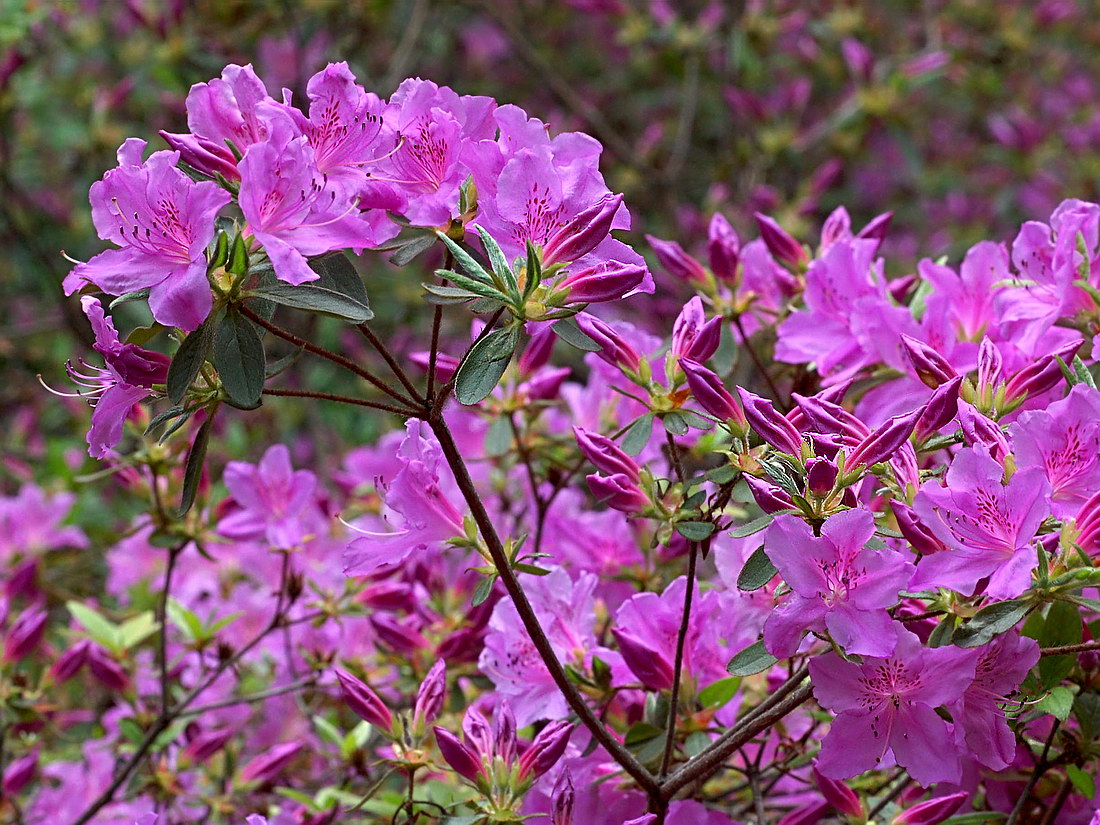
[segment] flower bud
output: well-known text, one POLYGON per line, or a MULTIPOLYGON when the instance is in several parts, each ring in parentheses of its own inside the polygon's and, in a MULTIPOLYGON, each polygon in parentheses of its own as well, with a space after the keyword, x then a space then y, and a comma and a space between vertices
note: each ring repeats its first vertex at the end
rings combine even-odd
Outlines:
MULTIPOLYGON (((446 383, 451 380, 460 365, 460 360, 439 351, 436 358, 436 375, 439 382, 446 383)), ((430 370, 430 352, 411 352, 408 357, 411 362, 425 371, 430 370)))
POLYGON ((548 324, 528 323, 529 338, 525 347, 517 362, 518 371, 523 376, 531 376, 543 367, 549 362, 557 337, 548 324))
POLYGON ((949 422, 956 417, 958 410, 959 390, 963 380, 962 376, 957 376, 936 389, 927 403, 914 429, 914 433, 918 443, 922 442, 937 432, 949 422))
POLYGON ((1068 366, 1084 342, 1080 339, 1062 346, 1050 355, 1041 358, 1018 372, 1009 380, 1005 390, 1005 398, 1009 405, 1022 403, 1027 397, 1038 395, 1051 389, 1064 379, 1058 361, 1059 357, 1068 366))
POLYGON ((342 695, 345 703, 356 715, 378 728, 383 732, 388 733, 393 730, 393 721, 391 712, 379 696, 364 683, 346 671, 337 668, 335 672, 340 683, 342 695))
POLYGON ((641 512, 649 505, 649 498, 639 486, 627 476, 623 474, 615 474, 607 477, 596 474, 590 474, 586 478, 590 491, 598 500, 606 504, 613 509, 630 514, 641 512))
POLYGON ((901 334, 902 350, 911 364, 918 379, 927 386, 933 389, 948 381, 956 375, 956 371, 936 350, 924 343, 905 334, 901 334))
POLYGON ((656 814, 648 813, 641 816, 624 822, 623 825, 652 825, 657 819, 656 814))
POLYGON ((558 284, 556 289, 567 291, 569 303, 592 303, 612 301, 621 299, 641 284, 647 271, 644 266, 613 261, 605 261, 569 274, 558 284))
POLYGON ((858 818, 863 816, 863 806, 858 796, 843 782, 823 776, 817 769, 815 759, 812 772, 815 781, 822 794, 835 810, 844 815, 858 818))
POLYGON ((791 395, 798 408, 803 412, 810 428, 820 434, 833 434, 857 442, 869 435, 869 429, 862 421, 838 404, 833 403, 818 396, 802 396, 796 393, 791 395))
POLYGON ((749 490, 757 504, 765 513, 771 514, 790 509, 797 509, 793 501, 785 491, 758 478, 746 474, 744 477, 749 490))
POLYGON ((657 256, 658 260, 663 268, 676 278, 690 284, 704 285, 708 283, 708 279, 706 271, 698 261, 690 255, 676 242, 662 240, 650 235, 646 235, 647 240, 657 256))
POLYGON ((700 363, 710 358, 719 346, 723 319, 718 315, 707 322, 701 299, 696 295, 684 306, 674 324, 671 351, 677 357, 687 358, 700 363))
POLYGON ((717 374, 705 367, 689 359, 680 359, 679 363, 685 374, 688 386, 693 396, 703 409, 720 420, 727 422, 738 435, 744 436, 748 431, 748 423, 743 410, 726 388, 717 374))
POLYGON ((520 391, 528 399, 533 401, 544 400, 551 400, 558 397, 562 386, 571 373, 571 369, 566 367, 544 369, 520 386, 520 391))
POLYGON ((850 216, 844 206, 839 206, 827 218, 822 228, 821 235, 820 252, 822 253, 838 241, 847 240, 851 238, 850 216))
POLYGON ((412 586, 407 583, 390 580, 371 582, 361 593, 358 598, 359 602, 368 607, 378 610, 390 611, 415 609, 416 599, 412 586))
POLYGON ((645 641, 627 630, 612 628, 612 634, 618 643, 620 653, 628 667, 647 689, 660 691, 671 688, 674 677, 674 667, 660 651, 652 647, 645 641))
POLYGON ((600 345, 601 349, 597 354, 607 363, 632 373, 637 373, 641 365, 641 356, 610 325, 586 313, 580 313, 574 318, 582 331, 600 345))
POLYGON ((427 724, 435 720, 442 708, 446 694, 446 676, 444 659, 440 659, 434 664, 425 677, 418 690, 414 706, 413 719, 412 723, 414 732, 420 735, 424 732, 427 724))
POLYGON ((765 442, 777 450, 796 456, 800 454, 802 442, 801 434, 789 421, 776 410, 772 402, 739 387, 738 391, 746 417, 753 431, 765 442))
POLYGON ((404 621, 399 620, 391 614, 385 613, 375 613, 370 618, 371 624, 378 635, 378 639, 398 653, 411 654, 430 647, 429 643, 408 620, 404 621))
POLYGON ((807 488, 810 492, 820 496, 825 495, 832 491, 839 473, 837 465, 831 460, 820 457, 812 457, 806 463, 806 470, 807 488))
POLYGON ((511 765, 515 760, 517 752, 517 729, 514 715, 508 702, 502 700, 494 713, 494 754, 502 759, 506 764, 511 765))
POLYGON ((796 809, 783 817, 776 825, 815 825, 827 816, 833 808, 827 801, 813 803, 796 809))
POLYGON ((550 825, 573 825, 573 817, 575 794, 570 772, 566 769, 561 772, 555 784, 552 794, 552 805, 550 825))
POLYGON ((945 549, 943 545, 927 527, 922 523, 914 510, 904 503, 896 499, 891 502, 900 531, 913 548, 923 555, 935 553, 945 549))
POLYGON ((206 138, 190 134, 178 134, 168 133, 162 130, 160 135, 172 149, 180 153, 180 160, 205 174, 212 176, 220 174, 230 181, 239 181, 240 177, 233 154, 228 148, 206 138))
POLYGON ((9 599, 22 598, 29 600, 37 599, 40 592, 36 583, 38 568, 37 559, 32 558, 23 562, 13 571, 5 584, 4 593, 9 599))
POLYGON ((248 762, 242 769, 240 775, 241 782, 246 784, 250 783, 265 784, 274 780, 281 774, 305 746, 303 742, 290 742, 277 745, 271 748, 265 753, 248 762))
POLYGON ((887 233, 894 213, 891 211, 881 214, 873 219, 857 234, 856 238, 877 241, 876 252, 884 240, 887 233))
POLYGON ((454 734, 444 728, 436 726, 434 730, 437 745, 444 759, 455 772, 476 785, 479 776, 483 774, 482 763, 476 754, 459 740, 454 734))
POLYGON ((563 755, 573 731, 573 725, 563 720, 557 720, 550 723, 540 731, 532 743, 520 757, 517 777, 521 783, 533 782, 547 772, 563 755))
POLYGON ((715 213, 709 223, 707 251, 711 270, 717 279, 729 285, 736 283, 740 254, 740 241, 738 235, 723 215, 715 213))
POLYGON ((781 263, 796 269, 804 267, 809 261, 808 255, 803 247, 775 221, 769 217, 758 212, 754 214, 762 239, 774 258, 781 263))
POLYGON ((994 390, 1001 377, 1003 365, 1003 358, 998 348, 986 335, 981 342, 979 348, 977 364, 978 393, 984 398, 988 397, 991 403, 994 390))
POLYGON ((229 728, 205 731, 197 734, 191 739, 181 752, 181 756, 191 764, 195 764, 204 762, 223 749, 234 734, 233 730, 229 728))
POLYGON ((912 289, 918 283, 919 279, 918 274, 913 273, 889 280, 886 285, 889 296, 897 303, 905 303, 909 297, 912 289))
POLYGON ((903 414, 895 415, 882 424, 862 441, 849 456, 846 465, 846 471, 853 470, 861 465, 869 466, 886 460, 907 441, 925 408, 924 405, 916 410, 903 414))
POLYGON ((495 750, 495 738, 489 723, 482 713, 474 709, 469 709, 464 716, 462 727, 466 742, 484 760, 491 760, 495 750))
POLYGON ((51 668, 49 674, 54 681, 60 684, 74 677, 86 663, 92 643, 88 640, 82 640, 68 648, 60 655, 51 668))
POLYGON ((1005 457, 1011 450, 1004 432, 1001 427, 981 413, 972 405, 960 400, 957 405, 957 414, 964 437, 970 446, 980 445, 988 449, 993 457, 999 461, 1003 461, 1005 457))
POLYGON ((969 795, 966 791, 941 797, 920 803, 904 811, 893 819, 891 825, 937 825, 954 814, 962 805, 969 795))
POLYGON ((576 261, 593 250, 608 237, 616 214, 623 203, 624 196, 620 194, 610 194, 597 203, 581 212, 549 237, 543 249, 542 263, 545 268, 555 263, 576 261))
POLYGON ((12 762, 3 774, 2 787, 4 797, 10 797, 19 794, 30 782, 38 771, 38 754, 36 750, 12 762))
POLYGON ((874 56, 868 48, 856 38, 849 36, 843 39, 841 43, 841 52, 844 60, 850 72, 854 78, 862 82, 870 79, 874 65, 874 56))
POLYGON ((110 656, 106 650, 97 645, 91 645, 88 651, 87 664, 92 675, 105 687, 110 690, 119 691, 127 689, 129 685, 129 678, 121 666, 110 656))
POLYGON ((582 454, 600 471, 609 475, 623 474, 636 484, 640 479, 640 469, 636 461, 609 438, 601 434, 574 426, 573 431, 582 454))
POLYGON ((24 611, 15 621, 7 632, 4 644, 3 661, 8 663, 21 660, 31 653, 41 640, 44 634, 48 617, 47 610, 31 608, 24 611))

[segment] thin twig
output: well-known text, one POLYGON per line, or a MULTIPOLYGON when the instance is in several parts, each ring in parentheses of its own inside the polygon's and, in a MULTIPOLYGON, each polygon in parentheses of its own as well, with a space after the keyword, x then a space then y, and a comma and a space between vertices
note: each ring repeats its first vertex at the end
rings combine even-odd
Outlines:
POLYGON ((1050 766, 1047 759, 1055 737, 1060 726, 1060 721, 1055 719, 1038 760, 1008 819, 1006 820, 1005 825, 1017 825, 1031 797, 1032 792, 1039 780, 1050 766))
MULTIPOLYGON (((163 590, 158 601, 157 618, 159 625, 159 636, 157 650, 157 664, 159 673, 160 689, 160 706, 159 713, 162 717, 167 715, 169 707, 169 682, 167 652, 168 618, 168 606, 173 574, 177 560, 187 542, 183 542, 174 546, 169 549, 166 564, 163 590)), ((153 483, 155 489, 158 480, 154 474, 153 483)))
POLYGON ((227 699, 183 710, 177 714, 177 718, 181 718, 201 715, 209 711, 243 704, 247 704, 281 695, 315 685, 317 680, 317 676, 310 676, 284 686, 272 688, 244 696, 227 699))
MULTIPOLYGON (((439 342, 442 319, 442 305, 436 304, 434 308, 432 322, 426 397, 429 404, 434 402, 434 391, 436 378, 439 342)), ((448 249, 446 253, 443 265, 443 270, 450 270, 454 265, 453 253, 448 249)), ((446 286, 447 280, 442 278, 442 284, 446 286)), ((450 391, 442 393, 443 397, 448 395, 450 391)), ((491 328, 491 324, 486 327, 491 328)))
POLYGON ((1100 641, 1090 641, 1077 644, 1045 648, 1040 649, 1040 656, 1044 657, 1066 655, 1073 654, 1095 650, 1100 650, 1100 641))
POLYGON ((405 371, 396 360, 390 351, 365 323, 356 325, 359 331, 386 362, 390 369, 402 384, 408 392, 411 398, 418 402, 422 402, 425 400, 413 384, 405 371))
POLYGON ((752 345, 749 337, 746 333, 739 315, 735 315, 732 320, 741 337, 742 342, 758 372, 762 375, 776 403, 785 414, 788 410, 787 405, 767 369, 752 345))
POLYGON ((265 388, 262 394, 279 397, 293 397, 314 399, 366 407, 396 414, 405 417, 415 414, 415 410, 399 407, 381 402, 372 401, 331 393, 315 391, 265 388))

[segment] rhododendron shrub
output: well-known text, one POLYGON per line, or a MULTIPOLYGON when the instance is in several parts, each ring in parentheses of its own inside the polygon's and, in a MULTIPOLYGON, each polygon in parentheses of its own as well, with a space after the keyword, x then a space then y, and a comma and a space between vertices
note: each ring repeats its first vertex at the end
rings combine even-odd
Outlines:
POLYGON ((188 133, 164 135, 171 148, 152 151, 132 137, 90 197, 97 230, 113 246, 72 269, 63 290, 80 295, 99 353, 69 372, 94 409, 87 443, 109 483, 143 506, 109 548, 97 598, 80 599, 51 571, 99 539, 64 523, 73 498, 28 485, 0 504, 4 556, 3 810, 23 822, 395 822, 708 823, 1091 822, 1100 742, 1100 570, 1100 500, 1094 344, 1100 329, 1100 205, 1066 200, 1046 222, 1027 223, 1012 244, 982 242, 959 263, 923 261, 912 274, 891 278, 881 253, 889 215, 857 231, 839 208, 810 244, 759 214, 760 238, 745 242, 717 215, 699 257, 675 241, 650 238, 658 278, 622 233, 635 217, 600 174, 601 144, 583 133, 555 133, 520 109, 410 78, 387 101, 362 88, 342 63, 312 78, 305 101, 273 99, 250 67, 232 66, 188 96, 188 133), (269 405, 350 405, 389 429, 376 443, 349 445, 338 473, 308 468, 308 448, 272 442, 251 411, 269 405), (405 282, 421 283, 426 339, 385 341, 371 323, 386 294, 361 278, 349 254, 388 255, 405 282), (364 348, 321 346, 303 318, 335 317, 364 348), (121 335, 108 312, 123 302, 147 302, 153 323, 121 335), (314 391, 297 380, 311 360, 341 371, 340 391, 314 391), (236 429, 254 460, 223 461, 219 446, 236 429), (658 291, 684 300, 674 319, 652 308, 658 291))

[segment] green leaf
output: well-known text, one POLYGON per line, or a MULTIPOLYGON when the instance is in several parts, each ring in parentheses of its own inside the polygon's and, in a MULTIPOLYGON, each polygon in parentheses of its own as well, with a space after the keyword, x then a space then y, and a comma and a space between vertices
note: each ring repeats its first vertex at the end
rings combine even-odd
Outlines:
POLYGON ((180 507, 177 515, 180 519, 190 510, 194 503, 196 497, 213 424, 215 417, 215 411, 212 407, 208 412, 207 417, 199 429, 194 442, 189 452, 185 468, 180 507))
POLYGON ((511 450, 513 441, 513 430, 507 415, 495 417, 485 433, 484 447, 486 455, 492 457, 497 457, 505 455, 511 450))
POLYGON ((455 394, 459 403, 467 406, 478 403, 489 395, 497 385, 509 363, 518 341, 518 327, 509 326, 490 333, 472 346, 463 359, 455 375, 455 394))
POLYGON ((368 294, 358 271, 350 260, 343 253, 335 252, 310 259, 309 265, 320 277, 317 281, 309 282, 314 286, 321 287, 344 295, 365 306, 369 306, 368 294))
POLYGON ((161 412, 154 417, 144 431, 144 435, 148 435, 152 432, 172 419, 184 414, 185 408, 180 405, 176 405, 161 412))
POLYGON ((731 675, 739 677, 752 675, 763 671, 775 664, 778 660, 765 650, 762 639, 745 648, 731 659, 726 668, 731 675))
POLYGON ((587 352, 598 352, 603 348, 583 331, 573 317, 559 319, 551 325, 551 329, 561 340, 577 349, 587 352))
POLYGON ((1073 713, 1078 722, 1082 739, 1088 742, 1100 736, 1100 695, 1095 692, 1089 691, 1078 694, 1074 702, 1073 713))
MULTIPOLYGON (((1077 644, 1082 641, 1083 629, 1080 612, 1077 607, 1070 603, 1058 601, 1050 604, 1038 638, 1040 647, 1046 648, 1077 644)), ((1041 657, 1038 665, 1040 680, 1044 688, 1050 688, 1059 683, 1073 670, 1077 656, 1071 655, 1041 657)))
POLYGON ((242 277, 247 272, 249 264, 249 258, 246 243, 242 234, 238 234, 234 239, 230 248, 229 256, 225 268, 229 272, 242 277))
POLYGON ((524 299, 529 298, 533 293, 540 283, 542 279, 542 272, 541 261, 537 251, 531 241, 527 239, 526 244, 526 262, 524 299))
POLYGON ((167 374, 167 391, 170 401, 174 404, 179 404, 198 375, 209 354, 213 341, 215 331, 220 323, 223 311, 217 308, 198 328, 186 336, 172 360, 167 374))
POLYGON ((316 285, 316 281, 295 286, 281 282, 271 284, 263 285, 246 293, 247 297, 266 299, 276 304, 337 318, 355 323, 361 323, 371 320, 375 315, 366 303, 331 289, 316 285))
POLYGON ((676 522, 675 528, 678 533, 690 541, 702 541, 711 536, 714 531, 714 526, 711 522, 691 521, 676 522))
POLYGON ((956 627, 956 619, 952 616, 946 616, 939 622, 929 635, 927 645, 931 648, 943 647, 950 644, 956 627))
POLYGON ((466 251, 443 233, 437 231, 437 235, 444 243, 456 261, 468 275, 472 279, 487 286, 493 286, 493 277, 466 251))
POLYGON ((117 297, 109 303, 108 310, 113 310, 118 306, 129 302, 147 299, 150 293, 150 289, 147 288, 125 293, 117 297))
POLYGON ((224 231, 219 231, 215 240, 208 259, 208 272, 225 266, 229 259, 229 249, 228 236, 224 231))
POLYGON ((684 436, 688 431, 688 424, 684 417, 677 411, 673 411, 662 416, 661 420, 664 427, 667 432, 675 436, 684 436))
POLYGON ((203 623, 196 614, 174 598, 169 598, 166 608, 168 617, 187 637, 189 641, 203 641, 206 637, 203 630, 203 623))
POLYGON ((473 595, 472 602, 472 606, 476 607, 485 602, 488 598, 492 590, 494 584, 497 576, 493 576, 488 576, 479 583, 473 595))
POLYGON ((1087 799, 1093 799, 1096 794, 1096 788, 1095 779, 1088 773, 1078 766, 1073 764, 1066 765, 1067 776, 1075 788, 1087 799))
POLYGON ((747 592, 755 591, 767 585, 776 574, 777 570, 765 551, 764 547, 760 547, 749 557, 738 576, 737 585, 738 589, 747 592))
POLYGON ((697 697, 702 707, 721 707, 728 703, 736 695, 741 683, 741 677, 729 677, 717 681, 702 690, 697 697))
POLYGON ((418 234, 398 248, 389 258, 389 262, 399 267, 404 267, 421 254, 429 249, 435 244, 436 238, 433 234, 418 234))
POLYGON ((774 514, 769 514, 757 518, 738 527, 729 531, 729 535, 734 538, 743 538, 754 534, 766 528, 774 519, 774 514))
POLYGON ((75 620, 85 629, 92 640, 114 652, 121 652, 120 636, 118 627, 114 623, 107 619, 91 608, 78 601, 73 600, 66 603, 66 607, 75 620))
POLYGON ((630 456, 637 456, 647 445, 651 436, 654 417, 653 413, 647 413, 633 422, 625 434, 621 444, 622 449, 630 456))
POLYGON ((215 335, 212 356, 212 361, 231 404, 242 409, 253 409, 259 406, 265 379, 265 353, 259 334, 252 322, 235 310, 230 309, 215 335))
POLYGON ((159 627, 152 611, 146 611, 126 621, 117 627, 119 641, 122 652, 128 650, 158 631, 159 627))
POLYGON ((1036 709, 1044 713, 1050 713, 1063 722, 1068 718, 1074 704, 1074 694, 1070 689, 1064 686, 1057 686, 1052 689, 1048 695, 1035 704, 1036 709))
POLYGON ((475 226, 476 229, 493 270, 499 281, 499 286, 506 291, 515 302, 520 302, 518 283, 503 251, 493 237, 480 226, 475 226))
POLYGON ((1019 600, 1009 600, 992 604, 983 608, 965 624, 957 629, 953 637, 953 644, 963 648, 979 647, 990 642, 995 637, 1011 629, 1029 610, 1030 606, 1027 602, 1019 600))

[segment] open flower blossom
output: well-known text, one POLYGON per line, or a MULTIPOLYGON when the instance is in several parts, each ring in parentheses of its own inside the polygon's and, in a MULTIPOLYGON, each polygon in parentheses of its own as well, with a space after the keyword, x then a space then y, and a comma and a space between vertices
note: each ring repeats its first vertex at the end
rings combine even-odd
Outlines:
POLYGON ((237 539, 263 539, 272 547, 287 549, 299 546, 324 528, 325 520, 316 501, 317 477, 308 470, 293 470, 288 449, 285 445, 272 445, 256 465, 235 461, 228 464, 224 473, 224 480, 236 506, 219 520, 218 529, 224 535, 237 539))
POLYGON ((118 150, 118 167, 91 186, 92 219, 101 238, 115 243, 120 248, 108 250, 75 267, 62 284, 68 296, 89 283, 114 296, 149 288, 149 305, 155 319, 163 324, 193 331, 205 318, 212 305, 205 253, 215 231, 214 218, 230 201, 230 194, 213 182, 196 182, 176 168, 179 153, 159 150, 145 160, 141 158, 147 142, 131 137, 118 150))

